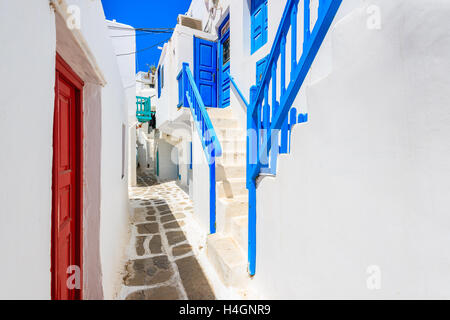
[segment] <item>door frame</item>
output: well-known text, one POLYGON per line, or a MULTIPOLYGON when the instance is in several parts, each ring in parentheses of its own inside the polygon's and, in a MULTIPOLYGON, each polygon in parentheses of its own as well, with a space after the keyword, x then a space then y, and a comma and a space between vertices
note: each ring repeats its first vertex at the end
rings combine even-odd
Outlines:
MULTIPOLYGON (((218 45, 217 52, 218 50, 217 74, 218 106, 220 108, 224 108, 230 105, 231 101, 228 102, 229 105, 223 106, 222 101, 223 103, 222 94, 222 81, 223 57, 222 46, 223 42, 230 38, 230 26, 227 31, 223 34, 220 32, 227 22, 230 22, 230 17, 229 12, 220 24, 218 30, 218 45)), ((228 62, 231 70, 231 51, 230 53, 230 59, 228 62)), ((230 84, 230 92, 231 90, 231 82, 230 84)))
MULTIPOLYGON (((76 113, 76 155, 77 185, 76 202, 75 233, 76 236, 75 249, 76 262, 80 269, 80 289, 75 291, 74 299, 81 300, 83 296, 83 201, 84 153, 83 142, 84 138, 83 134, 84 130, 83 123, 84 116, 83 109, 83 91, 84 83, 80 78, 58 53, 56 53, 55 74, 55 91, 54 110, 55 112, 58 96, 58 80, 60 75, 75 87, 76 113)), ((57 179, 55 161, 58 151, 54 147, 57 137, 53 128, 52 139, 53 139, 52 174, 52 199, 51 222, 51 298, 56 300, 56 283, 55 275, 56 257, 55 253, 56 247, 55 209, 57 204, 55 185, 57 179)), ((53 127, 54 129, 55 121, 54 117, 53 127)))

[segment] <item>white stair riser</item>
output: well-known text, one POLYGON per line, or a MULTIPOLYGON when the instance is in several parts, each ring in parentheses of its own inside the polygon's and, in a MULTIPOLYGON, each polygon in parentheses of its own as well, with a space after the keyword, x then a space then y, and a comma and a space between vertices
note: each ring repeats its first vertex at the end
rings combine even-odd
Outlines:
POLYGON ((245 140, 235 139, 237 140, 228 141, 230 140, 224 141, 220 141, 220 143, 222 147, 223 152, 230 152, 228 153, 235 152, 240 152, 244 153, 246 150, 246 142, 245 140))
POLYGON ((241 179, 238 179, 243 181, 221 181, 216 183, 217 189, 216 188, 217 194, 217 196, 220 197, 233 198, 237 196, 247 195, 248 193, 247 189, 246 188, 245 180, 241 179))
POLYGON ((211 119, 216 119, 214 118, 221 119, 231 119, 233 118, 233 114, 232 113, 231 108, 207 108, 207 111, 211 119))
POLYGON ((246 140, 246 136, 243 130, 234 128, 215 128, 215 131, 218 136, 219 140, 219 141, 228 140, 235 140, 237 139, 242 140, 246 140))
POLYGON ((239 124, 239 123, 237 120, 229 118, 211 118, 211 120, 215 129, 223 129, 234 128, 238 128, 239 124))
POLYGON ((247 252, 248 246, 248 220, 247 216, 243 216, 245 217, 235 217, 232 219, 231 226, 231 235, 233 239, 237 242, 243 251, 243 252, 247 252))
POLYGON ((226 165, 216 164, 216 181, 228 180, 234 178, 243 178, 243 180, 246 176, 246 167, 241 165, 242 166, 238 166, 226 165))
POLYGON ((245 153, 237 153, 239 152, 232 153, 228 153, 224 152, 220 157, 216 158, 216 162, 225 166, 236 166, 238 165, 245 166, 246 162, 246 158, 245 153))
POLYGON ((237 245, 233 244, 233 240, 229 239, 229 246, 227 247, 219 246, 218 242, 211 241, 208 236, 207 245, 207 255, 209 260, 214 267, 218 275, 224 284, 231 287, 240 288, 244 287, 248 280, 248 276, 246 270, 246 259, 244 258, 240 249, 237 245), (231 263, 227 261, 227 256, 231 255, 237 256, 239 263, 235 262, 231 263))
POLYGON ((225 234, 231 234, 231 226, 233 218, 237 217, 248 216, 248 201, 236 200, 222 199, 218 198, 216 204, 216 220, 217 232, 225 234))

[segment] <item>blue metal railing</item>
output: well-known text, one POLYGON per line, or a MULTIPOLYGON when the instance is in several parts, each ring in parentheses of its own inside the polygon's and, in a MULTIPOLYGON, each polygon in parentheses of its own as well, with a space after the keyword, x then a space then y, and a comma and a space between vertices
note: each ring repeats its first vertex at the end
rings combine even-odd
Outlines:
POLYGON ((151 112, 151 102, 150 97, 148 97, 136 96, 136 116, 138 121, 143 123, 151 120, 151 114, 155 112, 151 112))
POLYGON ((212 234, 216 232, 216 186, 215 163, 215 158, 222 156, 222 149, 219 141, 198 89, 188 63, 183 63, 182 74, 186 99, 187 103, 190 108, 199 137, 202 143, 203 149, 209 166, 210 180, 210 233, 212 234))
POLYGON ((276 161, 279 153, 287 153, 289 149, 288 143, 291 127, 297 123, 307 121, 307 114, 300 114, 297 119, 297 111, 292 105, 308 73, 322 43, 341 4, 342 0, 319 0, 317 20, 312 30, 310 30, 311 19, 310 6, 310 0, 302 0, 304 5, 303 44, 303 50, 299 60, 297 58, 297 29, 298 9, 300 0, 287 0, 281 21, 272 46, 262 78, 258 86, 252 86, 250 90, 250 103, 247 112, 247 187, 249 191, 248 250, 249 274, 255 275, 256 253, 256 179, 260 173, 269 173, 274 174, 276 170, 276 161), (289 31, 291 35, 290 72, 288 85, 286 88, 286 44, 289 31), (279 81, 277 77, 277 68, 280 59, 280 70, 279 81), (271 100, 269 100, 269 89, 271 89, 271 100), (280 93, 276 94, 279 86, 280 93))

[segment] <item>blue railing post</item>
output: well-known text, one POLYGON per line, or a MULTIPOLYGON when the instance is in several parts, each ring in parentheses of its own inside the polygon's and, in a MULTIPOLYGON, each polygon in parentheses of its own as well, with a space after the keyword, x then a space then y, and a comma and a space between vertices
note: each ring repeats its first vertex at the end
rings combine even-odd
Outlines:
MULTIPOLYGON (((182 87, 182 92, 184 93, 187 91, 188 85, 188 78, 186 73, 186 69, 190 66, 189 65, 187 62, 183 62, 182 65, 182 81, 181 79, 182 87)), ((183 106, 187 107, 188 106, 189 106, 186 95, 187 94, 183 94, 183 106)))
MULTIPOLYGON (((251 276, 255 275, 256 255, 256 179, 251 175, 251 171, 247 169, 247 178, 248 200, 248 271, 251 276)), ((257 166, 254 160, 258 159, 258 150, 257 146, 259 143, 258 139, 259 136, 257 132, 258 128, 257 121, 253 115, 253 110, 247 110, 247 132, 248 130, 247 139, 247 168, 257 166)), ((258 89, 256 86, 252 86, 250 90, 250 108, 255 108, 255 102, 258 89)))
POLYGON ((291 15, 291 79, 297 66, 297 14, 298 8, 297 10, 297 5, 294 5, 291 15))
POLYGON ((213 148, 211 152, 211 157, 209 160, 209 165, 210 187, 210 233, 213 234, 216 232, 216 190, 215 157, 215 152, 213 148))
POLYGON ((309 41, 310 35, 310 0, 304 0, 304 29, 303 48, 305 49, 309 41))

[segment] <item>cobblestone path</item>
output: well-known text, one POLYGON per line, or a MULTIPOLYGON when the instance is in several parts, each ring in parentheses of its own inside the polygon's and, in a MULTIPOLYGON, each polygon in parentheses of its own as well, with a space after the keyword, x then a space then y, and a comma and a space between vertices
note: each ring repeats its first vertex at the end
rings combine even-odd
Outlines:
POLYGON ((145 174, 141 171, 138 177, 138 186, 129 189, 130 204, 134 209, 134 215, 132 219, 131 242, 128 251, 128 261, 125 267, 122 287, 119 298, 130 300, 159 300, 188 299, 197 300, 216 299, 213 291, 183 231, 186 216, 193 214, 193 206, 187 194, 173 182, 158 183, 154 176, 147 170, 145 174))

